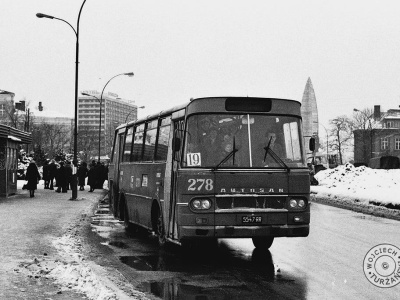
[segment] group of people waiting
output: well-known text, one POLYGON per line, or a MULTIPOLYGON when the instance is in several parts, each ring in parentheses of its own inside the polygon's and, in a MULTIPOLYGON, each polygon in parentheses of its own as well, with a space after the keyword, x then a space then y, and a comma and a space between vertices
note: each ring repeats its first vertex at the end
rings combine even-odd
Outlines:
MULTIPOLYGON (((26 176, 27 183, 26 187, 30 192, 30 197, 34 197, 34 192, 37 188, 37 185, 40 179, 44 179, 44 189, 54 190, 59 193, 67 193, 68 189, 72 189, 73 166, 70 160, 56 162, 54 159, 52 160, 47 159, 43 166, 43 176, 41 177, 37 167, 35 161, 31 161, 27 169, 26 176)), ((84 162, 78 164, 77 174, 79 190, 81 191, 85 190, 86 180, 87 177, 87 183, 90 187, 89 192, 92 192, 96 189, 102 189, 105 181, 108 177, 108 168, 104 163, 93 161, 92 161, 89 166, 84 162)))

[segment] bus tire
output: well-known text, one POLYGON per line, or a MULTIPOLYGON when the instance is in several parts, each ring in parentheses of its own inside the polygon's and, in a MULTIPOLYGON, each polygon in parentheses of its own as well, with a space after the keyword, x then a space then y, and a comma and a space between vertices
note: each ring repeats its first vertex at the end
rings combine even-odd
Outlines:
POLYGON ((158 242, 159 246, 164 246, 166 243, 166 237, 163 219, 162 213, 160 208, 158 206, 157 209, 155 217, 155 230, 156 234, 158 237, 158 242))
POLYGON ((117 218, 118 216, 117 211, 118 213, 118 204, 117 206, 118 198, 116 196, 115 187, 112 186, 110 190, 110 203, 111 209, 113 213, 113 216, 117 218))
POLYGON ((271 246, 274 240, 274 237, 254 237, 252 238, 253 244, 254 246, 259 249, 269 249, 271 246))
POLYGON ((129 222, 129 216, 128 209, 126 204, 124 204, 123 217, 124 224, 125 230, 128 233, 136 233, 137 230, 135 225, 129 222))

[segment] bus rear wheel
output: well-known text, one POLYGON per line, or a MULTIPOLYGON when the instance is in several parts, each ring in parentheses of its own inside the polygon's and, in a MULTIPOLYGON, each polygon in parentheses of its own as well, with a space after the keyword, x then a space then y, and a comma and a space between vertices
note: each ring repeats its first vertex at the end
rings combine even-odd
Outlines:
POLYGON ((118 218, 118 207, 117 203, 118 199, 116 196, 115 188, 113 187, 111 187, 110 190, 110 207, 113 213, 113 216, 116 218, 118 218))
POLYGON ((259 249, 269 249, 271 246, 274 240, 274 237, 253 237, 252 240, 255 247, 259 249))
POLYGON ((158 209, 157 217, 156 222, 156 233, 158 237, 158 243, 160 246, 164 246, 166 243, 166 237, 163 220, 163 217, 160 209, 158 209))

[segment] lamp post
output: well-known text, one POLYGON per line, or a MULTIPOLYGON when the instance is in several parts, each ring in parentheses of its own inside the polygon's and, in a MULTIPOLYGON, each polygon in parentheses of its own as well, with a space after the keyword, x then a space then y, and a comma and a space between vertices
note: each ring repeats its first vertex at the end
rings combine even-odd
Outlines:
MULTIPOLYGON (((367 120, 368 118, 368 128, 369 132, 370 146, 370 159, 372 158, 373 152, 372 146, 373 146, 372 136, 373 134, 371 120, 371 118, 373 115, 374 114, 368 115, 363 111, 357 110, 359 109, 354 108, 353 110, 354 112, 358 112, 362 114, 367 120)), ((365 122, 364 124, 364 131, 365 129, 365 122)))
POLYGON ((118 74, 109 79, 103 88, 101 94, 100 101, 100 105, 99 124, 100 122, 99 129, 99 153, 98 160, 100 163, 101 142, 100 144, 101 138, 100 140, 101 134, 101 126, 102 114, 102 110, 103 94, 106 87, 109 83, 110 81, 116 77, 124 75, 131 77, 135 76, 133 72, 127 72, 129 73, 124 73, 118 74))
POLYGON ((70 26, 74 32, 76 39, 76 46, 75 79, 75 104, 74 119, 75 117, 74 126, 74 150, 73 161, 74 169, 72 177, 71 187, 72 193, 70 200, 77 200, 77 134, 78 136, 77 129, 77 118, 78 96, 78 77, 79 71, 78 73, 79 57, 79 23, 82 10, 86 0, 84 0, 80 8, 77 20, 77 26, 75 31, 74 27, 70 23, 62 19, 52 16, 40 13, 35 14, 38 18, 42 18, 55 19, 64 22, 70 26))
POLYGON ((132 112, 139 110, 137 109, 141 109, 145 108, 145 106, 142 106, 138 107, 130 111, 126 117, 125 122, 126 124, 127 122, 128 118, 132 112))

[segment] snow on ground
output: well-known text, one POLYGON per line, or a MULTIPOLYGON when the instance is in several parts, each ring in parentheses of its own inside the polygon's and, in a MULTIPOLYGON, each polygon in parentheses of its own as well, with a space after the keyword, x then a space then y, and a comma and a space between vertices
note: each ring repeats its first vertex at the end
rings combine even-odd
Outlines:
POLYGON ((48 276, 54 279, 60 285, 68 289, 74 289, 85 294, 90 299, 107 300, 118 299, 116 294, 102 283, 102 282, 89 265, 82 257, 80 249, 80 242, 71 235, 65 235, 60 238, 56 239, 53 244, 63 258, 63 262, 59 262, 54 269, 52 269, 48 276))
POLYGON ((364 166, 356 167, 349 163, 344 165, 318 172, 315 177, 319 182, 319 186, 311 186, 311 192, 323 197, 329 197, 336 196, 336 198, 350 198, 361 202, 370 203, 375 202, 384 205, 400 205, 400 169, 385 170, 383 169, 372 169, 364 166))

